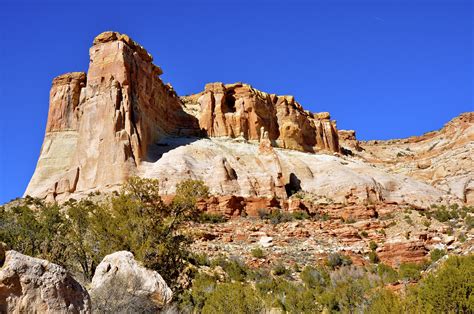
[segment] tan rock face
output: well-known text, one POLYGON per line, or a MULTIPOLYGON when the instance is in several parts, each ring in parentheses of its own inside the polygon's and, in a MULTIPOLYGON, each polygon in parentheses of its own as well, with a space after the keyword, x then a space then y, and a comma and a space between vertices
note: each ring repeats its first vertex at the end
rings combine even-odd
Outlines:
POLYGON ((41 259, 33 258, 19 253, 15 251, 7 251, 5 260, 0 271, 0 313, 91 313, 91 307, 89 295, 85 289, 67 273, 65 269, 60 266, 41 259))
POLYGON ((347 150, 348 149, 352 151, 360 151, 361 149, 359 142, 356 138, 356 132, 353 130, 338 130, 339 144, 340 142, 341 148, 342 147, 347 150))
POLYGON ((233 84, 212 83, 206 85, 205 90, 201 93, 182 98, 188 111, 198 117, 200 127, 211 137, 228 137, 235 138, 241 136, 246 139, 257 141, 263 136, 262 132, 268 132, 269 139, 278 147, 310 152, 314 152, 323 150, 335 152, 339 152, 338 136, 335 124, 330 118, 329 113, 312 114, 307 111, 291 96, 278 96, 274 94, 268 94, 257 90, 246 84, 237 83, 233 84))
MULTIPOLYGON (((96 37, 90 51, 90 65, 87 73, 68 73, 54 79, 50 95, 50 107, 45 137, 36 170, 24 194, 61 201, 71 197, 80 197, 97 190, 105 192, 115 189, 132 175, 159 179, 163 194, 173 194, 176 184, 185 179, 199 179, 205 181, 214 195, 230 195, 270 199, 284 199, 300 189, 339 204, 365 205, 383 202, 412 204, 426 207, 434 203, 462 200, 469 203, 474 199, 472 177, 472 115, 463 115, 458 122, 450 123, 444 131, 417 138, 384 143, 358 143, 354 131, 338 131, 328 112, 309 113, 291 96, 279 96, 259 91, 246 84, 207 83, 204 91, 198 94, 179 98, 169 84, 164 84, 159 77, 161 69, 152 63, 153 58, 146 50, 127 36, 114 32, 105 32, 96 37), (412 150, 413 158, 394 158, 389 155, 403 148, 412 150), (355 157, 340 156, 349 149, 355 157)), ((363 211, 355 215, 372 215, 371 211, 363 211)))
POLYGON ((152 63, 152 57, 140 46, 131 40, 128 36, 113 32, 105 32, 96 38, 90 50, 90 64, 87 76, 83 73, 68 73, 54 79, 50 97, 50 108, 45 138, 36 171, 24 195, 34 196, 65 197, 71 193, 106 188, 119 184, 135 172, 138 164, 146 159, 149 146, 164 136, 175 135, 198 135, 198 124, 196 119, 182 110, 181 103, 175 92, 158 77, 163 71, 152 63))
POLYGON ((85 87, 86 78, 86 74, 82 72, 72 72, 56 77, 53 81, 50 93, 50 104, 46 129, 46 133, 69 130, 77 130, 78 122, 78 108, 80 99, 81 89, 85 87))
POLYGON ((401 173, 434 186, 456 196, 467 204, 472 205, 474 204, 474 123, 474 112, 467 112, 455 118, 449 122, 440 130, 427 133, 421 136, 414 136, 409 138, 384 141, 375 141, 361 142, 362 152, 356 152, 356 156, 383 169, 393 173, 401 173))
MULTIPOLYGON (((164 194, 174 194, 176 184, 185 179, 194 179, 203 180, 209 187, 212 195, 235 195, 247 197, 277 197, 285 193, 285 197, 299 190, 311 193, 328 202, 349 205, 374 204, 384 202, 428 207, 432 204, 456 199, 429 185, 401 175, 389 174, 358 160, 346 159, 330 155, 306 153, 292 150, 273 148, 275 154, 268 155, 261 152, 261 147, 248 143, 217 138, 195 140, 190 143, 173 137, 162 142, 161 147, 166 150, 153 162, 143 162, 139 167, 139 176, 160 179, 160 191, 164 194)), ((361 215, 371 215, 372 211, 363 209, 361 215)))

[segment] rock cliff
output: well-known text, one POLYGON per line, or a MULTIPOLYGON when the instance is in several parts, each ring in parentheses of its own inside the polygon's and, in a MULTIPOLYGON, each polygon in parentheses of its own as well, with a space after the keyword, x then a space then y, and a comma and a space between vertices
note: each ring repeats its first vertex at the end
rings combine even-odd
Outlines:
POLYGON ((153 59, 145 49, 127 36, 114 32, 105 32, 95 38, 89 52, 90 62, 87 74, 81 72, 67 73, 54 79, 50 94, 50 106, 45 137, 36 169, 25 193, 27 195, 61 201, 73 196, 80 197, 94 191, 106 192, 115 189, 129 177, 135 175, 160 179, 162 194, 173 194, 176 183, 188 178, 204 180, 214 195, 283 199, 300 190, 311 193, 339 204, 406 203, 425 207, 438 202, 472 202, 472 113, 462 116, 459 123, 451 123, 442 131, 419 138, 387 142, 358 142, 353 131, 338 131, 328 112, 312 113, 306 110, 291 96, 280 96, 263 92, 243 83, 228 84, 218 83, 207 84, 202 92, 180 98, 170 85, 161 81, 162 70, 152 63, 153 59), (389 152, 403 151, 394 158, 389 152))
POLYGON ((196 119, 183 111, 180 100, 174 91, 160 80, 161 69, 152 63, 152 57, 140 46, 127 36, 112 32, 105 32, 96 37, 90 51, 90 63, 88 73, 67 73, 54 79, 50 95, 50 107, 45 138, 36 170, 25 194, 56 199, 58 195, 63 197, 75 192, 106 188, 123 182, 126 178, 135 173, 137 165, 146 158, 148 146, 162 137, 172 135, 197 135, 199 131, 196 119))
POLYGON ((233 84, 211 83, 206 85, 203 92, 182 98, 186 107, 192 113, 199 119, 199 125, 209 137, 240 137, 250 140, 258 141, 263 135, 262 130, 268 133, 269 139, 278 147, 310 152, 325 150, 339 153, 338 135, 334 121, 330 121, 329 113, 314 114, 306 110, 291 96, 279 96, 259 91, 246 84, 239 83, 233 84))
POLYGON ((90 62, 87 74, 80 72, 68 73, 54 78, 50 94, 50 106, 44 142, 35 172, 24 195, 62 199, 74 194, 97 190, 107 190, 124 182, 129 176, 137 174, 137 170, 141 163, 154 158, 157 143, 163 138, 170 137, 208 136, 213 137, 239 137, 258 141, 265 131, 275 146, 311 152, 320 151, 340 152, 335 124, 326 113, 315 115, 305 111, 292 97, 271 95, 256 90, 245 84, 224 85, 220 83, 207 84, 205 92, 180 99, 170 85, 162 82, 159 77, 162 73, 161 69, 152 63, 153 59, 145 49, 125 35, 114 32, 104 32, 96 37, 90 50, 90 62), (197 112, 190 114, 197 107, 197 112))

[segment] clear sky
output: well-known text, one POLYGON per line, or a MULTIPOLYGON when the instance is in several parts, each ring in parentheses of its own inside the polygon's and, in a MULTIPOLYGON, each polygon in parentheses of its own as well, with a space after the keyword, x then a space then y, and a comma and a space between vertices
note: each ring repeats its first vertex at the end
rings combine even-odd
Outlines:
POLYGON ((265 92, 293 95, 306 108, 312 111, 329 111, 340 129, 356 129, 359 139, 382 139, 406 137, 440 128, 444 123, 463 112, 474 110, 473 87, 473 6, 470 0, 417 0, 359 1, 355 0, 295 1, 174 1, 44 1, 0 0, 0 204, 22 195, 35 168, 42 143, 47 116, 49 91, 53 77, 70 71, 88 71, 88 50, 95 35, 107 30, 113 30, 128 34, 147 49, 164 71, 163 80, 172 84, 180 95, 200 92, 207 82, 220 81, 227 83, 244 81, 265 92))

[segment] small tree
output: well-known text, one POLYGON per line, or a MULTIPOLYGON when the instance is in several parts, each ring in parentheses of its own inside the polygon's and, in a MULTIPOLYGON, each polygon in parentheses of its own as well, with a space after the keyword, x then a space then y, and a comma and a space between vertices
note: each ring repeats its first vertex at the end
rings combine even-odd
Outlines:
POLYGON ((418 284, 415 288, 410 291, 407 300, 408 306, 416 311, 443 313, 474 313, 474 255, 466 256, 453 256, 449 257, 439 270, 423 279, 418 284))

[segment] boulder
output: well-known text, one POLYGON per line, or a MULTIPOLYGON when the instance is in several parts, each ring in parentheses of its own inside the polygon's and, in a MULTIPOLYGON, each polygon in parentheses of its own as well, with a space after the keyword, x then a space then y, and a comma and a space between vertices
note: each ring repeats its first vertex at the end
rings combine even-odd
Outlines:
MULTIPOLYGON (((5 259, 0 270, 0 313, 91 313, 91 307, 90 297, 85 288, 80 285, 64 268, 48 261, 24 255, 16 251, 10 250, 5 253, 5 259)), ((4 251, 0 244, 0 256, 4 251)))
POLYGON ((260 238, 259 243, 262 247, 267 248, 272 247, 273 245, 273 239, 272 237, 264 236, 260 238))
POLYGON ((381 249, 377 251, 378 256, 382 262, 387 264, 393 267, 398 267, 402 263, 421 263, 425 261, 427 257, 428 251, 423 241, 417 240, 405 240, 407 241, 399 240, 401 241, 396 241, 385 243, 381 249))
POLYGON ((91 283, 90 294, 92 299, 94 310, 100 312, 142 312, 157 311, 172 300, 172 292, 159 273, 141 266, 134 258, 133 254, 127 251, 121 251, 105 256, 97 268, 91 283))

